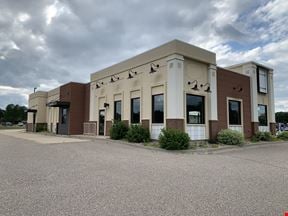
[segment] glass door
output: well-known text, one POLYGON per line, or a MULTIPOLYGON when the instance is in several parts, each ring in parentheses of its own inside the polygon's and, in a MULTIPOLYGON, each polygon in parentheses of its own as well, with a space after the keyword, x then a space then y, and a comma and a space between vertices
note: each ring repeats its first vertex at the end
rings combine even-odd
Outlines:
POLYGON ((104 135, 105 121, 105 110, 99 110, 99 129, 98 133, 99 131, 98 135, 104 135))

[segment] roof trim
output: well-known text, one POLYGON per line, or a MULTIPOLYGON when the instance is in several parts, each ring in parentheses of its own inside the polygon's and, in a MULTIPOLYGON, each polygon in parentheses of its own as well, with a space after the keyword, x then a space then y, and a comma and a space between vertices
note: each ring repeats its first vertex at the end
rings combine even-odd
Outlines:
POLYGON ((98 80, 117 74, 127 71, 143 65, 151 63, 174 54, 178 54, 188 58, 194 59, 198 61, 210 64, 216 64, 216 54, 207 50, 197 47, 188 43, 177 40, 173 40, 169 42, 157 47, 135 56, 126 60, 120 62, 109 67, 103 69, 99 71, 95 72, 90 75, 91 82, 98 80))
POLYGON ((241 66, 248 64, 254 64, 254 65, 262 67, 266 69, 274 71, 273 70, 275 69, 266 66, 266 65, 253 61, 248 61, 246 62, 245 62, 237 64, 231 65, 224 68, 228 69, 233 68, 241 66))

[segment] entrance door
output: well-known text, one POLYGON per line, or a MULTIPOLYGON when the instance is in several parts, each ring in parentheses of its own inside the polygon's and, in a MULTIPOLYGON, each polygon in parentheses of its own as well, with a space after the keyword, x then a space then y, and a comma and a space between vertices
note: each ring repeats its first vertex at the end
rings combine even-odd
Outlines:
POLYGON ((104 135, 105 118, 105 110, 99 110, 99 133, 97 134, 101 135, 104 135))
POLYGON ((59 117, 58 132, 59 134, 68 135, 69 133, 68 129, 69 123, 69 108, 67 107, 62 107, 60 108, 59 117))

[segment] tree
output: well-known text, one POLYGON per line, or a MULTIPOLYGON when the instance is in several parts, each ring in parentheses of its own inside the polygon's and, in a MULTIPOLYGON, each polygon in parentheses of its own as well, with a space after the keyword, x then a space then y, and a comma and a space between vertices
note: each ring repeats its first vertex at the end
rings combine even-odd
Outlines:
POLYGON ((276 120, 276 122, 279 123, 288 123, 288 112, 278 112, 275 114, 276 120))
POLYGON ((27 108, 25 106, 21 106, 12 104, 10 104, 6 106, 6 109, 4 115, 4 121, 8 122, 17 123, 23 121, 25 121, 27 118, 27 113, 26 115, 27 108))
POLYGON ((4 110, 0 108, 0 122, 2 122, 4 117, 5 110, 4 110))

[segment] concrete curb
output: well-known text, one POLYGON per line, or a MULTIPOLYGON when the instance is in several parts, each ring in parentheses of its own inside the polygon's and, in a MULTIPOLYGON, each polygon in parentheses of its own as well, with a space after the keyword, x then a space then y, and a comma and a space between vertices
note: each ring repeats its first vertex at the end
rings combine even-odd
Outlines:
POLYGON ((150 146, 144 146, 144 143, 130 143, 126 141, 120 140, 113 140, 108 137, 102 137, 82 135, 63 135, 47 133, 40 133, 40 134, 48 136, 68 137, 94 141, 104 141, 108 143, 118 144, 122 144, 135 147, 149 150, 165 152, 170 153, 179 153, 183 154, 187 153, 194 154, 208 154, 219 153, 228 151, 239 150, 243 150, 247 148, 254 148, 264 146, 276 145, 286 143, 288 144, 288 142, 286 141, 266 142, 248 143, 241 146, 224 145, 220 145, 220 147, 214 148, 210 147, 184 150, 174 150, 172 151, 150 146))

